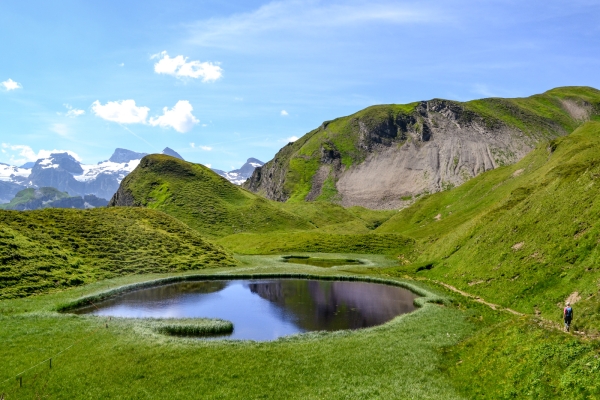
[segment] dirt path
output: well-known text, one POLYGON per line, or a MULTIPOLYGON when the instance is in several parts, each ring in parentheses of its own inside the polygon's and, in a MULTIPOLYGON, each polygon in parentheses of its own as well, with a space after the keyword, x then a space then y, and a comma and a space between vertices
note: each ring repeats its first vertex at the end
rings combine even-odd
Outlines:
MULTIPOLYGON (((526 314, 495 304, 486 301, 480 297, 463 291, 453 286, 440 281, 428 279, 430 281, 446 288, 449 290, 487 306, 494 310, 505 311, 518 316, 530 316, 526 314)), ((564 332, 562 325, 550 320, 543 318, 538 315, 533 316, 540 327, 551 330, 557 330, 564 332)), ((573 334, 585 339, 596 340, 600 339, 600 335, 589 334, 582 331, 574 331, 573 334)))
POLYGON ((519 316, 525 316, 526 314, 521 313, 511 309, 495 304, 486 301, 480 297, 470 294, 459 289, 446 283, 434 280, 430 280, 430 281, 442 286, 452 291, 460 294, 465 297, 467 297, 475 301, 488 306, 493 310, 506 311, 519 316))

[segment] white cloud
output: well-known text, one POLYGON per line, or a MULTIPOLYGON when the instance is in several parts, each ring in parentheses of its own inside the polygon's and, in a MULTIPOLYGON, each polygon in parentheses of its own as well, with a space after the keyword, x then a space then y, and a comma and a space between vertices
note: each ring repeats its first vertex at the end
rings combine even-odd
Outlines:
POLYGON ((281 110, 280 115, 283 116, 287 116, 290 114, 285 110, 281 110))
POLYGON ((203 124, 200 126, 205 127, 209 126, 207 125, 209 124, 203 124))
POLYGON ((77 109, 68 104, 64 104, 68 111, 67 110, 66 116, 71 118, 75 118, 84 114, 85 114, 85 111, 81 109, 77 109))
POLYGON ((0 83, 4 88, 7 91, 18 89, 23 87, 22 86, 20 83, 16 82, 9 78, 9 79, 0 83))
POLYGON ((285 140, 289 143, 290 142, 294 142, 299 139, 297 136, 292 136, 288 138, 285 140))
POLYGON ((212 166, 212 164, 208 163, 209 164, 204 164, 206 167, 211 168, 212 166))
POLYGON ((36 153, 30 146, 24 145, 13 145, 6 143, 2 143, 2 149, 5 154, 7 149, 16 153, 11 156, 10 162, 14 164, 21 164, 25 162, 32 161, 34 162, 41 158, 45 158, 49 156, 53 153, 68 153, 78 161, 82 160, 80 156, 74 152, 69 150, 60 150, 56 149, 52 150, 40 150, 36 153))
POLYGON ((212 151, 213 148, 209 146, 200 146, 201 149, 205 151, 212 151))
POLYGON ((124 63, 120 63, 119 65, 120 67, 124 67, 126 65, 124 63))
POLYGON ((195 124, 199 123, 200 121, 192 115, 193 107, 187 100, 181 100, 176 103, 174 107, 169 110, 166 106, 163 110, 163 115, 159 117, 151 118, 150 117, 149 124, 153 126, 160 126, 166 128, 172 128, 181 133, 189 132, 195 124))
POLYGON ((137 107, 134 100, 123 100, 119 101, 108 102, 103 106, 99 101, 95 101, 92 105, 92 110, 96 116, 100 117, 106 120, 124 124, 141 123, 145 123, 148 115, 149 109, 148 107, 137 107))
POLYGON ((191 142, 190 145, 190 147, 195 148, 195 143, 191 142))
POLYGON ((159 74, 166 74, 174 76, 178 78, 202 78, 202 82, 208 82, 215 81, 222 77, 223 70, 218 63, 194 61, 186 61, 189 59, 181 55, 171 58, 166 51, 151 56, 152 60, 156 58, 160 60, 154 65, 154 71, 159 74))

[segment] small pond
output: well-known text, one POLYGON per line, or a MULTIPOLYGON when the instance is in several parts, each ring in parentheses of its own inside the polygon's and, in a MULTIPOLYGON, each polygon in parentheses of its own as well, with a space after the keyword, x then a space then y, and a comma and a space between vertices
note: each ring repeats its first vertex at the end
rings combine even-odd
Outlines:
POLYGON ((399 287, 381 284, 352 281, 334 281, 299 279, 262 279, 258 280, 225 280, 182 282, 128 292, 98 303, 94 306, 71 311, 80 314, 136 318, 218 318, 231 321, 235 326, 232 334, 220 337, 232 339, 272 340, 282 336, 311 331, 330 331, 363 328, 382 324, 401 314, 415 310, 413 301, 418 296, 410 291, 399 287))
POLYGON ((337 259, 321 258, 317 258, 306 256, 282 256, 283 262, 315 266, 327 268, 336 266, 353 265, 361 265, 364 263, 359 260, 353 259, 337 259))

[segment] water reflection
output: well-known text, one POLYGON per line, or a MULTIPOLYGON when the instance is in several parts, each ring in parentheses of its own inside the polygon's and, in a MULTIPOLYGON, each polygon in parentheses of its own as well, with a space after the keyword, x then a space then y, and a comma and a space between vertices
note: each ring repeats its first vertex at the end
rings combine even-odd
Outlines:
POLYGON ((188 318, 200 317, 217 318, 233 321, 235 331, 227 338, 238 339, 270 340, 287 335, 309 331, 355 329, 382 324, 401 314, 415 310, 413 302, 416 295, 408 290, 393 286, 362 282, 306 280, 294 279, 271 279, 267 280, 244 280, 187 282, 161 286, 127 293, 76 312, 125 317, 188 318))

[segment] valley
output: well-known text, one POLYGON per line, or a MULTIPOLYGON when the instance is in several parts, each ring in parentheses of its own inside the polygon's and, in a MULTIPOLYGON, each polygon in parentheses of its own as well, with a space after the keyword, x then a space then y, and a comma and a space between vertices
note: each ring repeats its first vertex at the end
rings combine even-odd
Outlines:
MULTIPOLYGON (((247 398, 600 398, 600 269, 599 265, 600 215, 600 91, 587 87, 561 87, 531 97, 515 99, 490 98, 462 103, 443 100, 371 107, 350 116, 331 120, 281 149, 269 163, 253 166, 252 176, 240 187, 208 167, 165 154, 145 154, 121 180, 107 207, 79 210, 51 208, 32 211, 0 211, 0 357, 0 392, 8 398, 43 396, 58 397, 156 397, 169 386, 169 397, 247 398), (64 311, 138 289, 180 282, 262 278, 364 280, 400 286, 417 293, 416 310, 371 328, 308 332, 269 341, 208 340, 167 335, 156 329, 164 320, 76 315, 64 311), (576 311, 570 334, 561 330, 562 308, 567 300, 576 311), (52 358, 52 369, 40 361, 52 358), (291 259, 315 262, 285 262, 291 259)), ((192 329, 187 318, 172 316, 169 329, 192 329)), ((197 322, 198 333, 211 324, 222 324, 215 319, 197 322)), ((261 295, 282 302, 276 291, 261 295)))

